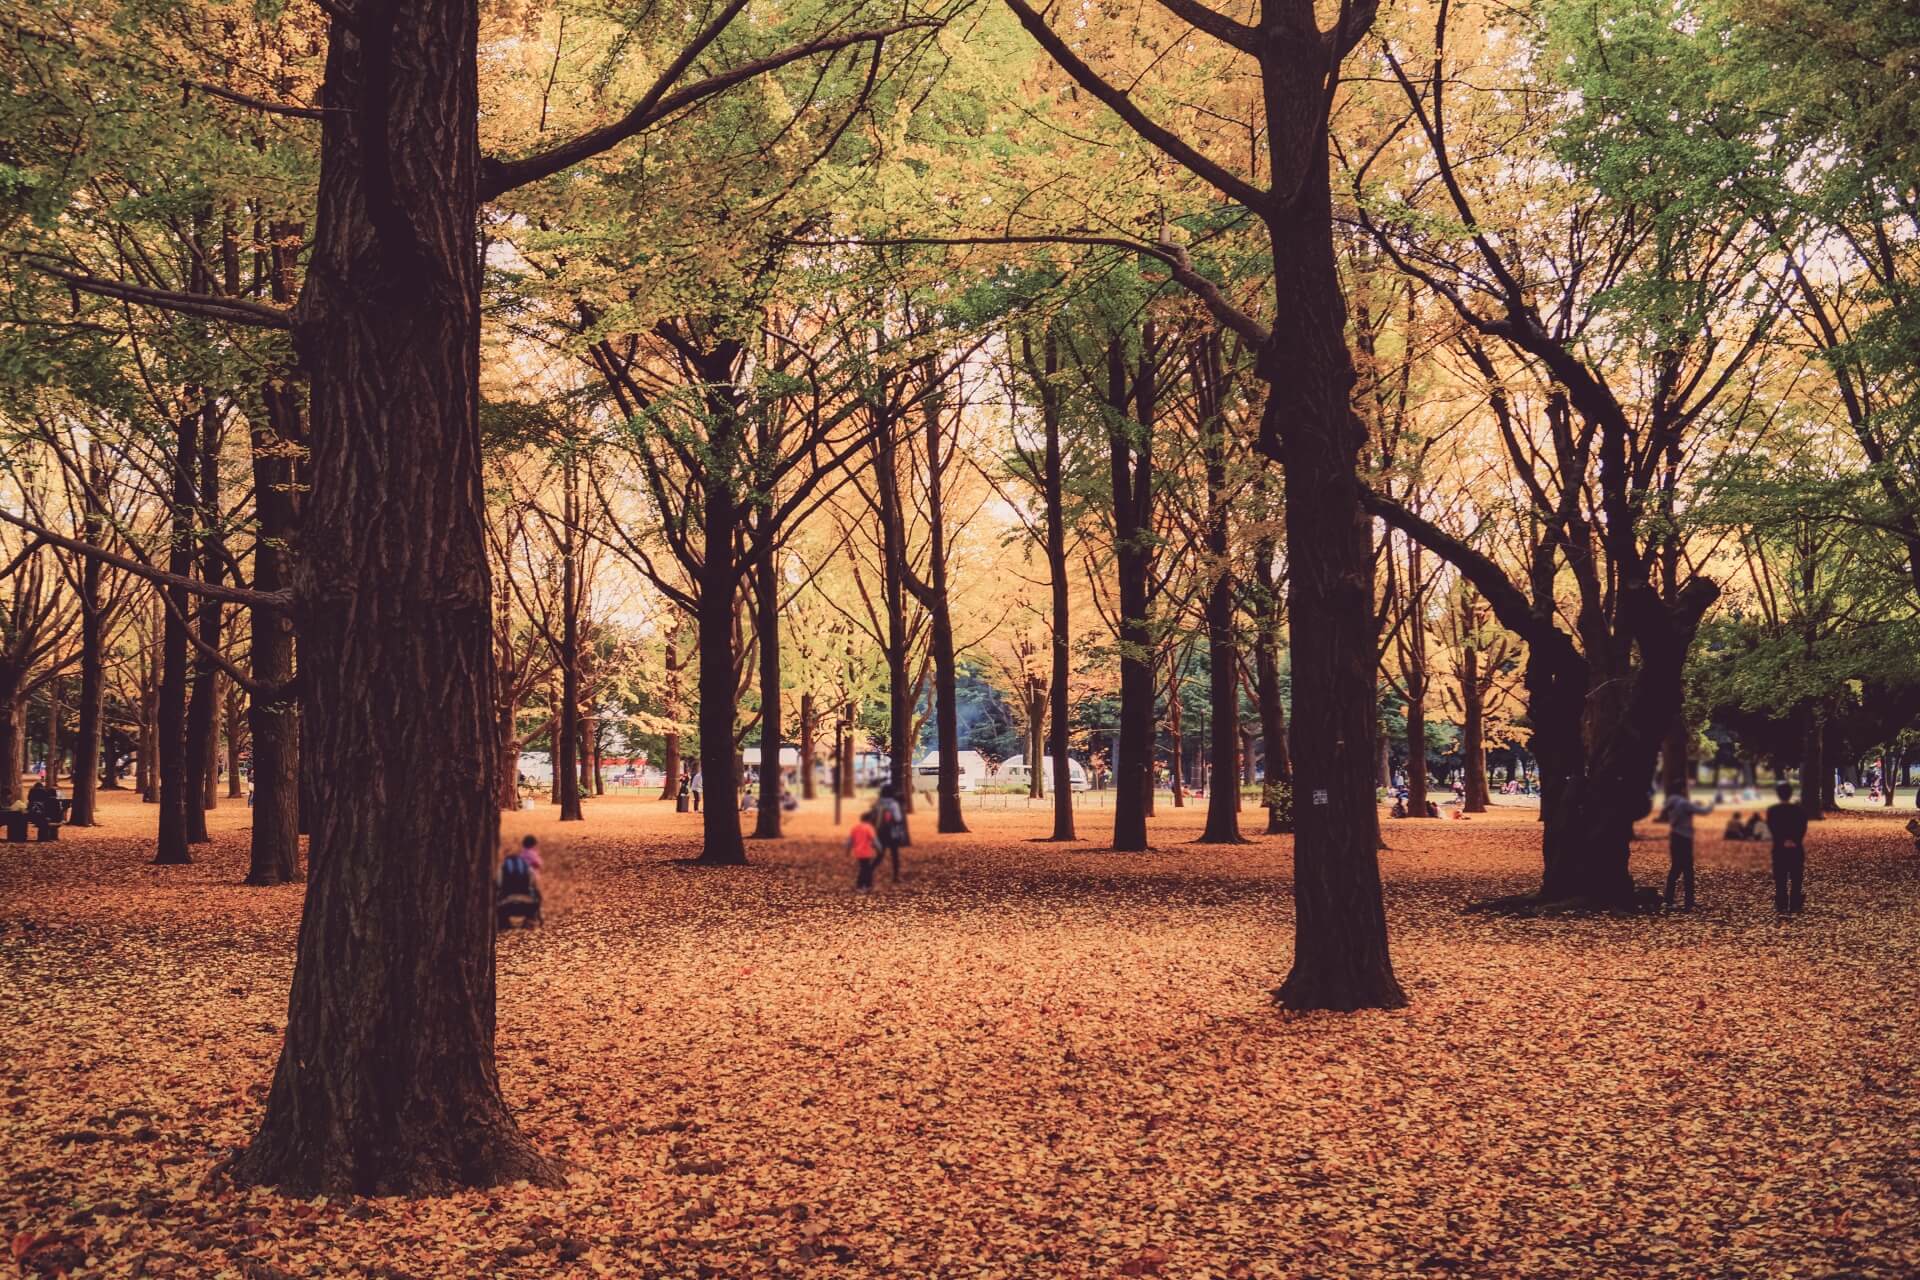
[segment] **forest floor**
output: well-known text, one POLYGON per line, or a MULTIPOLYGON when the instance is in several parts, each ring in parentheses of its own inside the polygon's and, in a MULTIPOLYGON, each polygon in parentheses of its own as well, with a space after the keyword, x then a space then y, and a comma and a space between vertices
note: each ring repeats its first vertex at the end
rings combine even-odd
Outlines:
MULTIPOLYGON (((431 1200, 297 1200, 229 1187, 214 1171, 256 1124, 280 1040, 302 890, 243 888, 247 810, 230 800, 211 816, 218 836, 188 868, 148 866, 153 809, 110 797, 103 825, 48 845, 0 845, 0 1226, 22 1273, 141 1277, 738 1276, 1911 1276, 1920 1273, 1920 870, 1897 816, 1848 815, 1815 828, 1804 916, 1775 918, 1763 848, 1702 839, 1699 912, 1641 919, 1521 920, 1461 914, 1467 900, 1528 888, 1537 875, 1538 826, 1521 810, 1466 821, 1388 822, 1383 859, 1395 963, 1412 1003, 1403 1011, 1289 1017, 1270 1003, 1290 949, 1289 841, 1195 847, 1202 811, 1162 812, 1152 855, 1103 853, 1091 812, 1083 846, 1041 844, 1045 813, 977 814, 971 836, 935 836, 921 814, 904 882, 858 899, 825 803, 791 821, 791 839, 750 844, 755 867, 714 872, 673 864, 697 849, 697 819, 648 800, 602 798, 580 825, 510 814, 505 835, 540 833, 550 862, 547 926, 501 939, 498 1059, 505 1092, 532 1140, 573 1167, 566 1189, 504 1188, 431 1200)), ((1665 871, 1659 828, 1648 825, 1634 859, 1643 883, 1665 871)))

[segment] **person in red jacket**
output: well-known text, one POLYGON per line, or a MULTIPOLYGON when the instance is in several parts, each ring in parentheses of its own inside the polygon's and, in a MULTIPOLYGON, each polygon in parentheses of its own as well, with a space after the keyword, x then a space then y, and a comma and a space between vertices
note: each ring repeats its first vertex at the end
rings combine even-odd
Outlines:
POLYGON ((875 813, 871 810, 862 813, 849 834, 848 851, 857 861, 856 892, 871 893, 878 856, 878 837, 874 822, 875 813))
POLYGON ((1808 820, 1803 806, 1791 802, 1793 785, 1782 781, 1775 789, 1780 801, 1766 809, 1765 820, 1772 841, 1771 854, 1776 910, 1781 913, 1799 912, 1804 907, 1805 838, 1808 828, 1808 820))

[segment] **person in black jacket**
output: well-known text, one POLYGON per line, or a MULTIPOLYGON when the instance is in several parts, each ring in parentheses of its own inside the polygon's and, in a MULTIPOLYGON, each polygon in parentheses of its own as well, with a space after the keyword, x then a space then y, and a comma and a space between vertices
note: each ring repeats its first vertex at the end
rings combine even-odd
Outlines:
POLYGON ((1804 907, 1805 839, 1808 828, 1808 820, 1802 806, 1792 803, 1793 786, 1782 781, 1775 789, 1780 801, 1766 809, 1765 819, 1771 838, 1771 856, 1776 910, 1781 913, 1798 912, 1804 907))

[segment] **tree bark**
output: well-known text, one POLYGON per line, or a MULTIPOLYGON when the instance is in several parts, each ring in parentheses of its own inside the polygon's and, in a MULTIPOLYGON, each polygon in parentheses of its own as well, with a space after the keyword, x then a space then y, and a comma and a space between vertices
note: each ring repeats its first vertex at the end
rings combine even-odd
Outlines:
POLYGON ((816 799, 815 764, 815 727, 816 713, 814 700, 812 692, 802 692, 800 707, 800 735, 799 762, 801 797, 806 800, 816 799))
POLYGON ((1226 426, 1223 415, 1224 379, 1219 350, 1220 337, 1215 333, 1197 349, 1193 363, 1196 383, 1202 394, 1201 424, 1207 497, 1206 549, 1212 578, 1206 606, 1209 658, 1211 768, 1208 776, 1206 824, 1198 843, 1243 843, 1238 824, 1240 801, 1240 772, 1234 762, 1240 746, 1239 711, 1239 649, 1234 623, 1236 586, 1231 566, 1226 468, 1226 426))
POLYGON ((1462 750, 1464 761, 1464 811, 1468 813, 1484 813, 1490 803, 1484 737, 1484 699, 1478 667, 1478 650, 1470 636, 1463 652, 1460 678, 1463 723, 1462 750))
MULTIPOLYGON (((673 801, 678 798, 682 765, 681 752, 681 736, 677 728, 669 728, 664 735, 664 781, 660 800, 673 801)), ((668 639, 665 648, 665 686, 664 711, 670 722, 676 726, 682 712, 680 702, 680 683, 681 671, 676 640, 668 639)))
MULTIPOLYGON (((73 803, 68 823, 82 828, 97 825, 96 808, 103 735, 105 606, 101 596, 103 567, 99 561, 89 555, 80 564, 81 657, 80 688, 73 774, 73 803)), ((111 479, 103 447, 96 441, 89 443, 88 485, 82 535, 89 545, 100 546, 103 542, 105 513, 101 505, 111 479)))
POLYGON ((1150 605, 1152 554, 1151 508, 1153 485, 1152 427, 1157 401, 1154 373, 1154 330, 1150 321, 1142 328, 1142 353, 1130 388, 1125 346, 1117 339, 1107 345, 1107 405, 1111 412, 1108 443, 1120 622, 1120 702, 1115 780, 1113 849, 1126 852, 1148 850, 1147 818, 1151 812, 1154 786, 1154 711, 1156 676, 1150 605), (1130 401, 1136 408, 1129 422, 1130 401))
POLYGON ((557 657, 561 679, 552 732, 553 797, 560 810, 559 821, 583 821, 580 767, 580 661, 579 620, 581 587, 578 554, 579 502, 577 465, 570 456, 563 464, 562 579, 562 632, 557 657))
MULTIPOLYGON (((249 661, 256 688, 247 701, 254 789, 247 883, 253 885, 287 884, 300 878, 299 818, 298 699, 293 689, 295 644, 292 620, 280 611, 253 608, 249 618, 249 661)), ((294 388, 277 379, 262 388, 266 413, 253 432, 252 462, 258 530, 253 559, 254 588, 264 592, 288 588, 298 519, 292 456, 304 440, 302 398, 294 388)), ((285 280, 291 253, 285 234, 275 236, 275 297, 284 301, 292 293, 285 280)))
POLYGON ((782 723, 779 624, 780 602, 774 530, 764 525, 756 565, 756 629, 758 637, 761 720, 760 791, 754 838, 778 839, 782 834, 781 785, 781 753, 782 723))
MULTIPOLYGON (((1312 748, 1295 757, 1295 941, 1293 966, 1275 996, 1290 1008, 1348 1010, 1406 1004, 1391 965, 1378 862, 1378 811, 1369 776, 1376 709, 1371 535, 1355 467, 1366 435, 1349 402, 1355 374, 1345 342, 1345 306, 1334 262, 1330 192, 1325 182, 1324 98, 1301 91, 1321 75, 1299 67, 1280 81, 1300 88, 1268 93, 1268 112, 1296 123, 1318 119, 1301 192, 1284 213, 1269 219, 1279 307, 1270 342, 1260 353, 1261 371, 1271 390, 1263 417, 1261 445, 1284 465, 1295 734, 1312 748)), ((1285 63, 1298 52, 1274 52, 1269 60, 1285 63)))
POLYGON ((335 22, 328 54, 315 246, 296 316, 295 342, 312 380, 312 473, 295 576, 307 728, 316 791, 311 862, 283 1047, 259 1132, 234 1167, 238 1178, 304 1193, 415 1194, 522 1179, 554 1186, 561 1174, 520 1136, 500 1092, 494 1056, 493 868, 498 846, 490 591, 477 409, 479 342, 477 7, 472 0, 426 5, 403 3, 335 22))
POLYGON ((1059 363, 1050 332, 1046 346, 1045 436, 1042 487, 1045 524, 1045 549, 1049 570, 1050 602, 1050 632, 1051 763, 1055 781, 1053 842, 1076 841, 1069 751, 1070 605, 1064 505, 1064 475, 1060 413, 1051 379, 1059 363))
POLYGON ((962 815, 958 757, 957 668, 948 586, 943 480, 946 459, 941 452, 941 398, 930 394, 924 402, 929 534, 929 581, 922 582, 908 570, 909 585, 929 613, 933 664, 937 765, 937 832, 962 833, 968 831, 962 815))
MULTIPOLYGON (((191 790, 188 731, 188 627, 192 620, 190 595, 179 587, 162 588, 166 602, 163 617, 162 659, 156 716, 156 752, 160 808, 155 863, 165 865, 189 864, 189 812, 198 808, 191 790)), ((195 531, 195 481, 199 414, 197 410, 182 416, 177 433, 178 450, 173 466, 172 529, 168 571, 183 578, 192 574, 195 531)))
MULTIPOLYGON (((218 670, 207 651, 219 649, 221 602, 201 597, 192 615, 200 643, 190 656, 191 687, 185 722, 186 778, 186 820, 189 843, 210 843, 205 813, 217 804, 218 670)), ((200 575, 209 582, 221 581, 222 567, 217 530, 219 515, 219 412, 210 398, 198 414, 199 440, 192 459, 198 482, 196 527, 200 575)))
POLYGON ((734 548, 744 518, 733 474, 741 425, 732 398, 733 365, 740 347, 724 341, 701 357, 701 375, 707 381, 713 463, 706 481, 702 519, 703 544, 697 624, 700 761, 703 789, 703 850, 696 862, 705 865, 746 865, 747 857, 739 821, 739 778, 735 740, 735 675, 733 645, 734 606, 739 595, 741 570, 734 548))

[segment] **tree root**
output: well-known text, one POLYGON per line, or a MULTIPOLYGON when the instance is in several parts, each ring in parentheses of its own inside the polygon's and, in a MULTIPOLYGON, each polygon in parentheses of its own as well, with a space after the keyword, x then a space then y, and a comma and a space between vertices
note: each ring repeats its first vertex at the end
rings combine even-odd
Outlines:
POLYGON ((1513 895, 1470 902, 1462 910, 1469 914, 1487 914, 1518 918, 1536 918, 1605 915, 1626 916, 1657 914, 1662 908, 1662 897, 1657 889, 1636 887, 1628 900, 1579 896, 1567 898, 1545 899, 1537 894, 1513 895))

